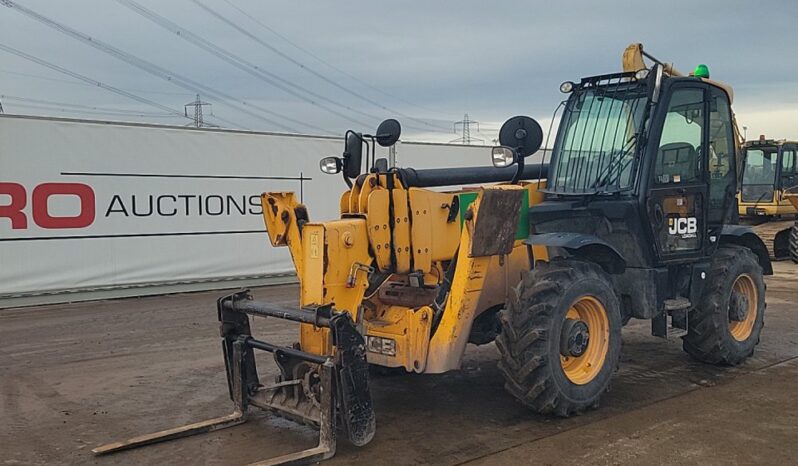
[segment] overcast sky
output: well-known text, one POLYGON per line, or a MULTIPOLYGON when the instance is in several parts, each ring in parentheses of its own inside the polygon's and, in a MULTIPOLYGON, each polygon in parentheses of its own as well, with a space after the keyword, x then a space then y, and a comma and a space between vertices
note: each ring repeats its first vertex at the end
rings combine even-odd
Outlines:
MULTIPOLYGON (((769 137, 798 139, 798 1, 771 1, 600 1, 538 2, 320 1, 197 0, 248 32, 254 39, 206 12, 192 0, 137 0, 140 5, 244 61, 242 70, 161 27, 115 0, 18 0, 17 4, 227 96, 203 94, 221 125, 261 130, 295 129, 305 133, 341 133, 348 128, 372 131, 382 118, 397 117, 405 127, 403 140, 449 141, 458 137, 451 126, 466 113, 481 123, 479 137, 490 143, 502 121, 515 114, 529 114, 546 125, 562 96, 557 89, 562 81, 620 70, 621 53, 629 42, 643 42, 648 52, 686 72, 706 62, 713 78, 727 82, 735 88, 734 108, 741 126, 747 126, 749 138, 765 132, 769 137), (237 107, 225 105, 231 96, 237 107)), ((0 100, 6 112, 184 124, 179 117, 62 74, 0 50, 0 100), (92 112, 115 112, 106 116, 92 112)), ((184 104, 194 99, 194 92, 157 77, 57 31, 7 7, 0 7, 0 43, 90 78, 182 112, 184 104)))

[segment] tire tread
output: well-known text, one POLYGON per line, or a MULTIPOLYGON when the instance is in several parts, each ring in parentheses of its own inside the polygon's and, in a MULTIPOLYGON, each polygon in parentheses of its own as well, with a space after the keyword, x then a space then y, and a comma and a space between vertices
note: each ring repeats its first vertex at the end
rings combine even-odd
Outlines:
MULTIPOLYGON (((540 414, 553 414, 564 416, 582 413, 585 409, 599 405, 597 398, 585 403, 568 399, 559 393, 548 366, 559 361, 559 352, 555 357, 558 361, 550 362, 548 329, 560 296, 569 285, 580 279, 590 279, 602 281, 611 289, 612 285, 603 270, 596 264, 582 260, 554 259, 547 263, 542 263, 526 274, 508 303, 508 308, 503 310, 500 315, 502 330, 495 342, 502 356, 498 366, 505 379, 505 389, 523 404, 540 414)), ((616 366, 617 362, 608 362, 616 366)))
MULTIPOLYGON (((700 303, 690 315, 689 333, 683 338, 683 348, 691 357, 702 362, 720 365, 737 365, 753 354, 754 345, 744 352, 730 342, 728 334, 728 322, 724 319, 723 304, 726 300, 727 288, 737 278, 731 276, 732 264, 738 261, 747 262, 750 270, 757 271, 761 277, 762 269, 755 254, 748 248, 735 245, 724 245, 717 250, 710 265, 709 278, 700 303)), ((766 303, 760 311, 763 319, 766 303)), ((757 333, 756 338, 758 343, 759 337, 757 333)))

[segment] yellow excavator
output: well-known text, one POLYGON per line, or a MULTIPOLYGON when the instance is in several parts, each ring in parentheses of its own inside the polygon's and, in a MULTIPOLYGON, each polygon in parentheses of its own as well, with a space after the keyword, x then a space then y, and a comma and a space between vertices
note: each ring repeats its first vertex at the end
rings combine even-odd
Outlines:
POLYGON ((710 79, 704 65, 691 76, 682 76, 634 44, 624 53, 624 71, 563 82, 563 110, 549 161, 528 162, 541 146, 544 132, 533 118, 512 117, 500 128, 499 143, 486 157, 493 166, 433 169, 394 168, 376 156, 378 146, 391 147, 400 137, 401 125, 395 120, 385 120, 373 135, 348 130, 342 156, 321 159, 321 171, 343 177, 339 219, 317 222, 291 192, 266 192, 262 197, 266 227, 272 247, 288 247, 300 282, 298 308, 255 299, 247 290, 220 298, 217 303, 227 378, 234 409, 231 415, 95 448, 98 455, 243 423, 249 408, 260 408, 319 427, 319 446, 259 463, 278 464, 318 461, 333 456, 338 433, 359 447, 371 442, 378 424, 369 386, 369 364, 423 374, 434 374, 459 369, 468 344, 496 343, 501 355, 499 365, 508 395, 535 412, 566 417, 596 407, 620 361, 622 326, 633 318, 650 320, 653 336, 682 339, 684 350, 695 359, 712 364, 735 365, 749 358, 759 340, 765 309, 764 275, 773 273, 765 245, 748 227, 728 223, 734 212, 740 162, 729 87, 710 79), (297 344, 277 346, 252 335, 251 318, 286 319, 299 323, 297 344), (272 352, 279 372, 271 383, 257 374, 255 351, 272 352))
POLYGON ((793 204, 798 193, 798 142, 794 141, 768 139, 762 134, 758 140, 747 141, 744 146, 745 162, 739 199, 739 214, 741 221, 752 226, 754 231, 761 237, 769 249, 771 256, 777 259, 790 258, 798 264, 798 206, 793 204))

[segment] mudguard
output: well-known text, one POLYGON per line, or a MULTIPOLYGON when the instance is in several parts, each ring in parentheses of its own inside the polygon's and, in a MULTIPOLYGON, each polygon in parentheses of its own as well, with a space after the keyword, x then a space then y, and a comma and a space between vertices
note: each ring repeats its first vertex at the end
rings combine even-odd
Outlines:
POLYGON ((578 233, 545 233, 543 234, 532 234, 525 240, 525 244, 562 248, 575 256, 589 259, 601 265, 608 273, 615 274, 623 273, 626 268, 626 261, 615 247, 603 240, 593 235, 578 233))
POLYGON ((773 269, 767 247, 760 237, 756 235, 751 227, 746 225, 724 225, 721 232, 720 244, 735 244, 749 248, 757 255, 760 264, 763 270, 763 275, 773 275, 773 269))

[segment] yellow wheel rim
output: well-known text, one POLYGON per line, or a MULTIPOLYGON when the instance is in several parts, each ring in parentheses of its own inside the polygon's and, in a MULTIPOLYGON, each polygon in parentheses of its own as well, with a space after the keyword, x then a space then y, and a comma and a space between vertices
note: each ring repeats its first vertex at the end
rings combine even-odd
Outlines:
POLYGON ((604 365, 609 348, 610 325, 606 310, 602 303, 593 296, 583 296, 574 302, 564 318, 569 319, 575 319, 583 322, 587 327, 589 335, 589 340, 585 351, 579 356, 564 356, 560 353, 560 360, 562 368, 567 378, 573 383, 579 385, 587 384, 596 377, 604 365))
POLYGON ((738 341, 745 341, 751 336, 756 321, 758 310, 758 292, 755 284, 752 278, 747 274, 743 274, 738 277, 732 287, 732 293, 737 292, 744 296, 747 301, 747 307, 744 319, 740 321, 729 320, 729 329, 733 338, 738 341))

